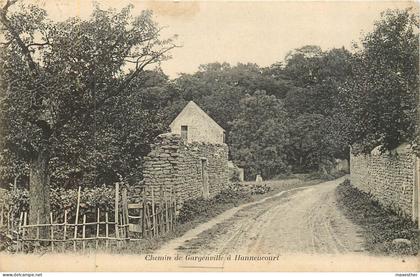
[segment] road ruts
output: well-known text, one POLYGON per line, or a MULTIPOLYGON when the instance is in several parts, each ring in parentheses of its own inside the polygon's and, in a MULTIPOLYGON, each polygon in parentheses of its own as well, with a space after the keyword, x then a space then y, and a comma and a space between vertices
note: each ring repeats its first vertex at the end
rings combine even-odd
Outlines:
POLYGON ((208 230, 189 240, 178 248, 178 252, 200 254, 219 254, 238 253, 246 255, 281 255, 289 253, 328 254, 335 254, 357 252, 363 252, 363 239, 360 228, 351 223, 341 212, 337 207, 335 189, 344 178, 309 187, 293 190, 264 202, 248 206, 236 212, 234 216, 221 222, 208 230))

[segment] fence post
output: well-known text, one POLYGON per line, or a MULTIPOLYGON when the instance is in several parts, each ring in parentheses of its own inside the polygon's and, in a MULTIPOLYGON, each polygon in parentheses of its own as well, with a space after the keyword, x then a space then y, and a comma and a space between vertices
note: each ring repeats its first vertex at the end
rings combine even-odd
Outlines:
POLYGON ((83 252, 85 252, 85 245, 86 247, 85 237, 86 221, 86 214, 83 215, 83 220, 82 235, 82 242, 83 252))
POLYGON ((142 236, 145 237, 146 237, 146 210, 145 212, 146 206, 146 187, 144 187, 143 191, 142 202, 143 206, 142 204, 142 215, 141 219, 142 223, 142 236))
POLYGON ((152 217, 153 231, 153 235, 156 236, 157 234, 156 216, 155 209, 154 192, 154 190, 153 185, 151 188, 151 193, 152 209, 152 217))
POLYGON ((141 217, 140 221, 141 219, 140 225, 141 223, 141 234, 143 238, 145 237, 144 232, 145 232, 144 227, 144 197, 141 203, 142 204, 141 206, 142 208, 140 212, 141 213, 141 217))
POLYGON ((54 237, 53 222, 53 216, 51 211, 50 213, 50 223, 51 223, 50 227, 50 231, 51 235, 50 234, 51 240, 51 250, 54 251, 54 237))
POLYGON ((22 246, 24 249, 25 243, 25 235, 26 231, 27 219, 27 212, 25 212, 24 215, 23 223, 22 232, 22 246))
POLYGON ((76 215, 75 220, 74 235, 74 239, 73 246, 75 252, 76 250, 76 241, 77 237, 78 221, 79 210, 80 200, 81 188, 79 185, 77 199, 76 215))
POLYGON ((115 185, 115 207, 114 211, 115 225, 115 236, 117 240, 117 244, 119 247, 119 229, 118 225, 119 219, 119 184, 118 181, 115 185))
POLYGON ((98 207, 97 212, 97 222, 96 237, 96 244, 95 249, 98 249, 98 245, 99 241, 98 236, 99 238, 100 224, 100 210, 98 207))
POLYGON ((109 242, 109 231, 108 216, 108 212, 106 212, 105 217, 105 221, 106 237, 106 249, 108 248, 109 242))
POLYGON ((10 234, 11 227, 11 223, 10 219, 11 211, 9 206, 9 208, 7 218, 7 233, 10 234))
POLYGON ((144 217, 145 233, 145 237, 148 237, 149 235, 149 214, 147 201, 145 201, 144 204, 144 217))
MULTIPOLYGON (((121 212, 119 216, 120 218, 120 227, 122 227, 121 230, 120 238, 124 239, 125 237, 125 226, 124 217, 122 213, 121 212)), ((121 242, 124 242, 122 239, 121 242)))
POLYGON ((37 223, 36 231, 36 235, 37 243, 40 238, 40 230, 39 226, 40 222, 40 218, 39 211, 37 211, 37 218, 36 225, 37 223))
POLYGON ((64 213, 64 222, 63 229, 64 227, 63 234, 63 250, 64 252, 66 248, 67 234, 67 212, 69 211, 65 210, 64 213))
POLYGON ((122 211, 123 221, 125 236, 128 238, 129 229, 128 228, 129 221, 128 212, 128 202, 127 191, 127 187, 124 185, 122 189, 122 211))
POLYGON ((17 247, 18 251, 21 250, 23 250, 22 243, 21 233, 22 231, 23 212, 20 213, 19 222, 17 237, 17 241, 18 243, 17 247))
POLYGON ((123 223, 124 227, 123 229, 124 231, 124 239, 126 240, 122 241, 125 243, 127 241, 128 237, 128 225, 126 217, 125 217, 123 213, 122 218, 123 223))

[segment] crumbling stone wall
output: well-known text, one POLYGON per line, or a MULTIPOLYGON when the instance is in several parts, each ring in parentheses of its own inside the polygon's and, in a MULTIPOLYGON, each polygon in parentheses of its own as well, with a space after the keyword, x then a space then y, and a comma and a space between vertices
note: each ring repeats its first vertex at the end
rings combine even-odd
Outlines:
POLYGON ((413 205, 414 197, 413 197, 415 182, 415 156, 406 146, 402 146, 393 151, 381 154, 378 150, 374 150, 370 155, 355 155, 351 154, 350 159, 350 169, 351 183, 360 190, 371 194, 378 202, 400 214, 411 218, 413 214, 413 205))
POLYGON ((203 196, 203 185, 202 160, 206 162, 206 177, 208 181, 209 197, 213 197, 223 189, 228 183, 228 148, 226 144, 188 143, 184 143, 181 139, 180 135, 169 133, 160 135, 152 146, 152 150, 145 159, 144 170, 143 172, 144 178, 143 182, 147 189, 147 197, 150 197, 151 191, 153 189, 155 197, 160 197, 164 191, 169 194, 172 192, 176 198, 177 203, 181 205, 185 200, 197 198, 203 196))

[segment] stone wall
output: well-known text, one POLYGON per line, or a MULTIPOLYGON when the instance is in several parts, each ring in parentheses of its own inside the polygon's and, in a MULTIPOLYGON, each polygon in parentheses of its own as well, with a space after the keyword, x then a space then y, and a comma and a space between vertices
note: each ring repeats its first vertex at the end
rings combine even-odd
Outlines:
POLYGON ((376 149, 369 155, 356 155, 351 154, 350 159, 350 169, 351 183, 360 190, 370 194, 384 206, 390 208, 399 214, 409 217, 413 217, 413 208, 415 181, 415 166, 416 160, 415 156, 406 145, 402 146, 392 151, 382 154, 376 149))
POLYGON ((156 197, 160 197, 164 191, 169 194, 172 192, 176 198, 177 203, 181 205, 185 200, 197 198, 203 196, 203 179, 207 179, 208 189, 208 194, 204 193, 204 197, 213 197, 228 184, 228 148, 226 144, 186 143, 182 142, 180 136, 177 134, 168 133, 159 135, 152 146, 152 150, 145 159, 144 169, 143 173, 144 177, 144 185, 148 189, 148 198, 152 188, 156 197))

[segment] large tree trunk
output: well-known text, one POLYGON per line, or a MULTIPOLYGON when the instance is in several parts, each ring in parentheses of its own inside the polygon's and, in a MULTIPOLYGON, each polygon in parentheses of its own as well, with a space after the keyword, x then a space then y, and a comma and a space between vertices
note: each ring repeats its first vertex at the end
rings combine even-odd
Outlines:
MULTIPOLYGON (((49 223, 50 206, 49 183, 49 161, 50 157, 49 148, 48 144, 44 143, 39 149, 35 156, 32 160, 30 164, 29 203, 29 220, 30 224, 36 224, 39 215, 39 222, 43 224, 49 223)), ((45 236, 45 231, 48 234, 47 230, 42 230, 45 228, 41 228, 41 234, 45 236)))

